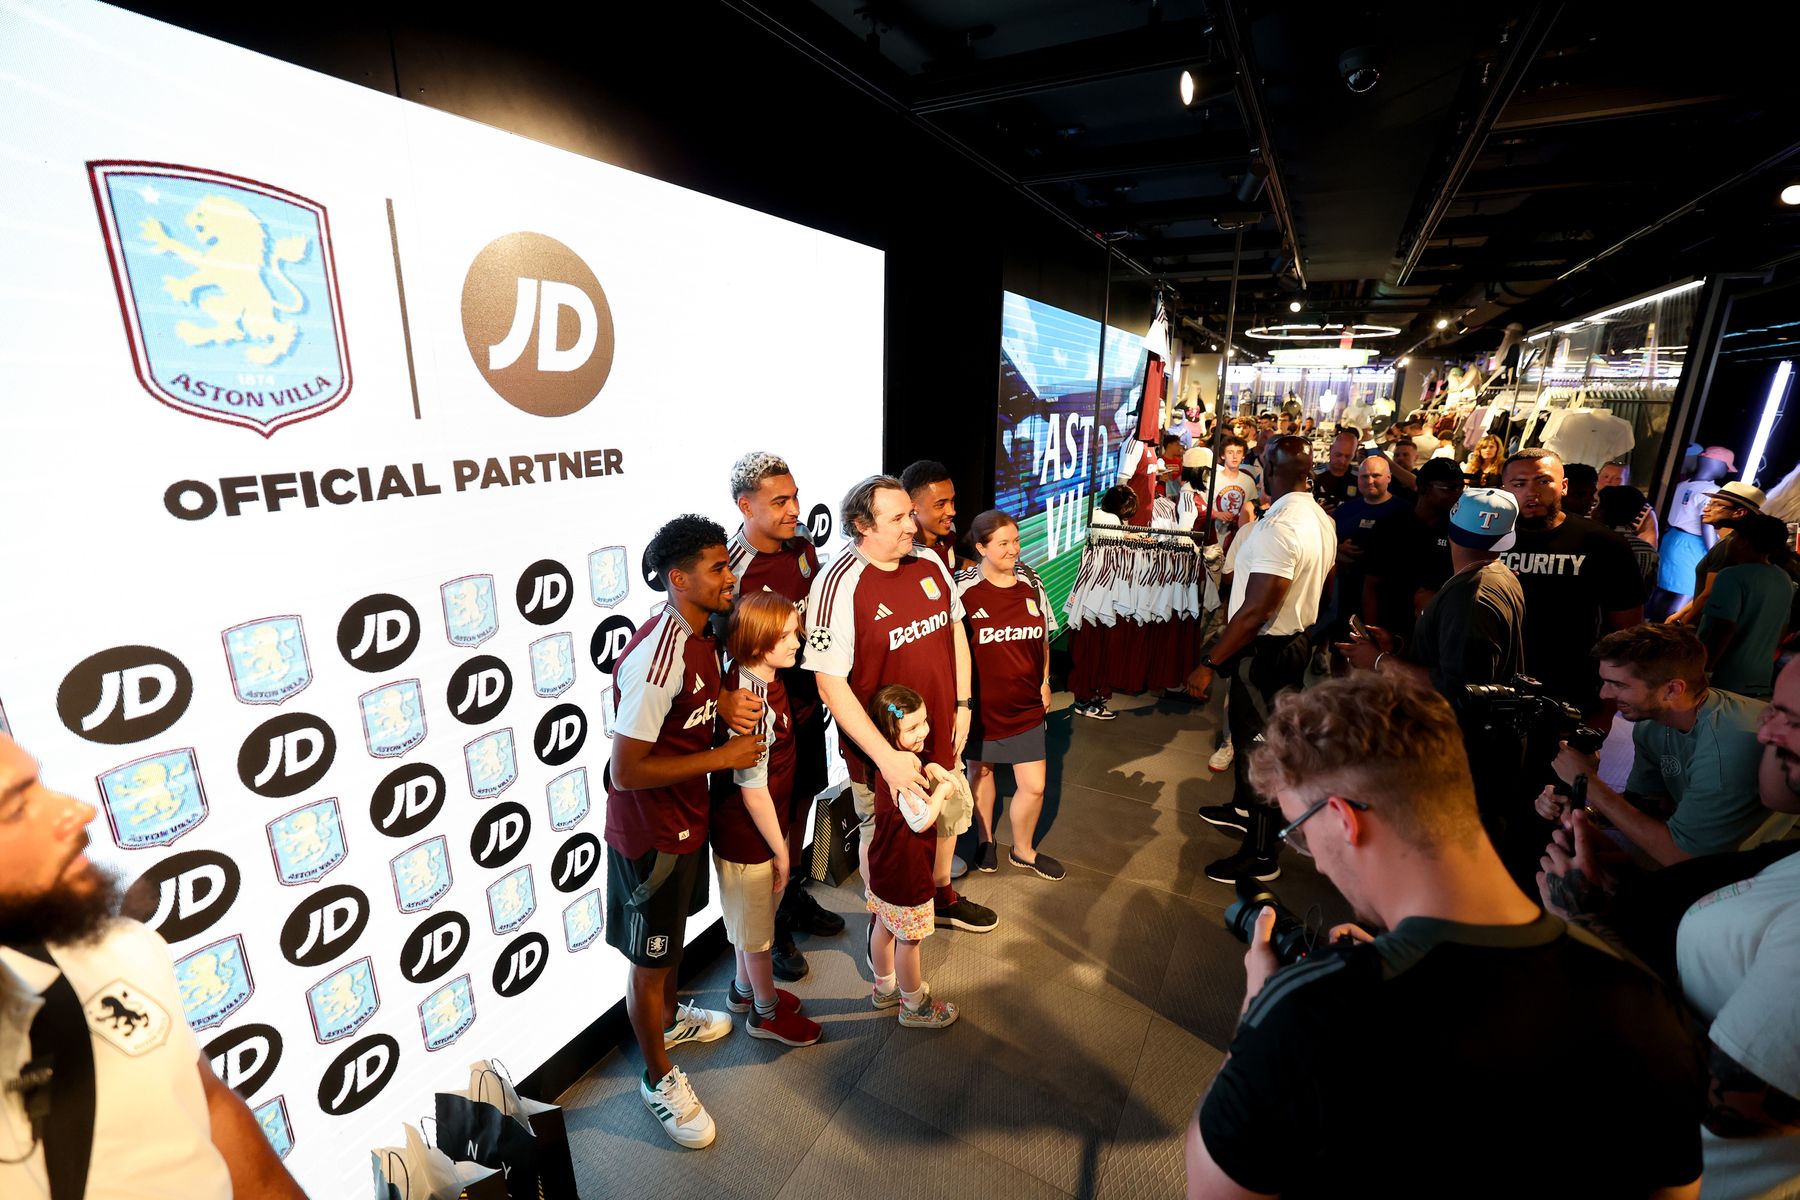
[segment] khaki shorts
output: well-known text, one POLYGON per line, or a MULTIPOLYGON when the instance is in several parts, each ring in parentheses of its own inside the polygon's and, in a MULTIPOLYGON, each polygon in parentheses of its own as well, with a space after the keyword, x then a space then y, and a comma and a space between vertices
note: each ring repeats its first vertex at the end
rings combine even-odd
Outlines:
POLYGON ((772 888, 774 876, 772 861, 756 864, 739 864, 720 858, 715 852, 714 859, 720 886, 720 898, 728 941, 737 949, 746 953, 760 953, 771 949, 774 934, 775 898, 772 888))
POLYGON ((874 794, 871 788, 852 780, 850 786, 854 809, 859 819, 859 827, 862 838, 866 841, 872 836, 874 821, 874 794))

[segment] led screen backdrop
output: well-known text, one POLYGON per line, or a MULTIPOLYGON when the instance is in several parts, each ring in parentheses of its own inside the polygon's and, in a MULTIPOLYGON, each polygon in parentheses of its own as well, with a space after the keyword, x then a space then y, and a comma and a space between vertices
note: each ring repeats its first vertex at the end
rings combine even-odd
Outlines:
POLYGON ((1075 577, 1092 507, 1091 480, 1103 491, 1116 478, 1120 445, 1133 432, 1145 361, 1143 336, 1106 327, 1104 387, 1096 410, 1095 393, 1102 351, 1101 323, 1007 291, 1003 301, 996 505, 1020 521, 1022 559, 1040 572, 1052 605, 1061 612, 1075 577))
POLYGON ((838 497, 880 464, 883 261, 879 252, 92 3, 0 4, 0 211, 10 262, 0 293, 0 513, 0 707, 51 783, 96 805, 92 854, 137 883, 138 908, 171 944, 186 1019, 314 1197, 367 1194, 369 1146, 389 1143, 479 1056, 528 1073, 623 995, 624 963, 601 938, 609 675, 626 640, 660 600, 639 564, 648 535, 668 516, 697 509, 734 528, 726 468, 745 449, 777 449, 793 462, 812 529, 830 539, 838 497), (721 421, 702 381, 731 378, 733 416, 721 421))

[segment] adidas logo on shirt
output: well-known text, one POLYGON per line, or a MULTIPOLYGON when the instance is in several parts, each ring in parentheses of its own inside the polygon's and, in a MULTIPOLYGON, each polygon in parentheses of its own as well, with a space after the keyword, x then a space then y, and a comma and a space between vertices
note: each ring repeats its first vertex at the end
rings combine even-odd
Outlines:
POLYGON ((983 607, 972 614, 971 619, 980 620, 989 619, 989 615, 983 607))
POLYGON ((885 604, 878 604, 875 614, 875 619, 879 620, 893 615, 892 610, 888 608, 885 604))
POLYGON ((697 675, 694 680, 693 686, 691 690, 691 694, 698 694, 704 690, 704 679, 697 675))

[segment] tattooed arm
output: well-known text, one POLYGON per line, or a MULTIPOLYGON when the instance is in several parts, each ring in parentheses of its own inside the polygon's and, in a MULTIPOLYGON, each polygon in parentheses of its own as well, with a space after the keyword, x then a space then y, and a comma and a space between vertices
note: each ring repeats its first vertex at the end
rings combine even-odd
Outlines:
POLYGON ((1721 1138, 1752 1138, 1789 1135, 1800 1131, 1800 1100, 1767 1083, 1714 1044, 1709 1043, 1708 1062, 1710 1077, 1707 1107, 1704 1123, 1708 1130, 1721 1138))

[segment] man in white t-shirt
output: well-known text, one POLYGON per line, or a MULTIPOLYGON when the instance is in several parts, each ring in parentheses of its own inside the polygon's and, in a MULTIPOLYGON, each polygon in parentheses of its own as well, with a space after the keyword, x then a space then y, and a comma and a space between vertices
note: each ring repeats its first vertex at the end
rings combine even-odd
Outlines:
MULTIPOLYGON (((0 733, 0 1076, 7 1084, 0 1102, 0 1195, 10 1200, 69 1196, 100 1200, 226 1200, 234 1196, 305 1200, 248 1107, 214 1075, 184 1017, 182 998, 165 942, 139 923, 117 918, 118 884, 89 863, 84 851, 96 809, 44 784, 35 761, 4 733, 0 733)), ((233 964, 222 953, 215 975, 227 979, 233 964)))
POLYGON ((1207 878, 1230 884, 1243 877, 1266 881, 1279 877, 1278 811, 1250 787, 1246 763, 1279 692, 1301 685, 1309 658, 1308 629, 1317 621, 1320 599, 1336 560, 1336 528, 1309 491, 1313 476, 1310 447, 1298 436, 1275 438, 1265 456, 1266 490, 1273 502, 1267 513, 1240 533, 1226 626, 1185 682, 1190 696, 1205 700, 1218 672, 1232 682, 1227 698, 1227 720, 1235 747, 1236 791, 1231 804, 1201 808, 1202 817, 1215 825, 1245 832, 1245 842, 1237 853, 1206 866, 1207 878))

